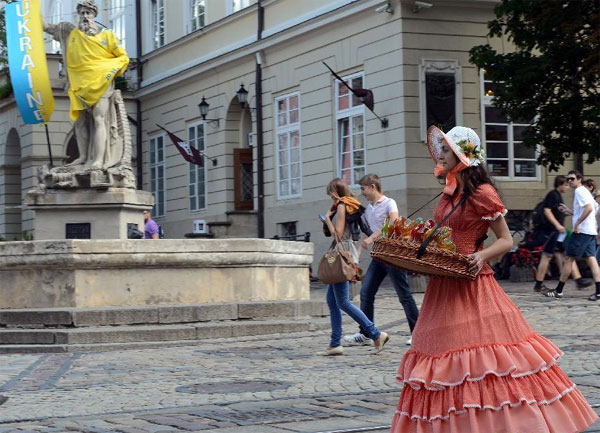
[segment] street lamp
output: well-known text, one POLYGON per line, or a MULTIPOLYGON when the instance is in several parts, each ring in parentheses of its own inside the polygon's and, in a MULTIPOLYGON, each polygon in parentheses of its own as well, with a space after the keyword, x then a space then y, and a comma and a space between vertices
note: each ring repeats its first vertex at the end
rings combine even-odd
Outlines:
POLYGON ((246 106, 248 99, 248 91, 244 88, 244 84, 242 83, 240 88, 237 92, 237 97, 241 107, 243 108, 246 106))
POLYGON ((219 125, 219 119, 206 119, 209 109, 209 105, 204 96, 203 96, 201 101, 198 105, 199 110, 202 118, 204 121, 208 121, 210 123, 216 123, 216 127, 220 126, 219 125))

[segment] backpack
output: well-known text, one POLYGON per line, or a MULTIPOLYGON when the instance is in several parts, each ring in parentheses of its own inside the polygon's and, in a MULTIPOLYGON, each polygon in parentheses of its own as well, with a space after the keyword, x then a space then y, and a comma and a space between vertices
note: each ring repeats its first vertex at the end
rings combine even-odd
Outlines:
POLYGON ((158 228, 158 231, 159 239, 163 239, 164 237, 164 232, 161 225, 159 224, 157 224, 158 228))
POLYGON ((364 206, 360 205, 359 210, 351 215, 346 215, 346 224, 350 226, 350 229, 353 241, 358 241, 360 237, 360 233, 362 232, 369 236, 372 232, 366 221, 363 216, 366 210, 364 206))
MULTIPOLYGON (((360 233, 362 232, 369 236, 373 233, 368 224, 366 220, 365 211, 366 210, 364 206, 360 205, 358 211, 351 215, 346 214, 346 225, 350 226, 351 236, 353 241, 358 241, 360 237, 360 233)), ((323 232, 326 237, 330 237, 331 235, 330 231, 325 223, 323 223, 323 232)))
POLYGON ((532 218, 532 223, 534 227, 539 227, 543 226, 547 224, 547 219, 544 214, 544 201, 540 201, 535 207, 533 211, 532 218))

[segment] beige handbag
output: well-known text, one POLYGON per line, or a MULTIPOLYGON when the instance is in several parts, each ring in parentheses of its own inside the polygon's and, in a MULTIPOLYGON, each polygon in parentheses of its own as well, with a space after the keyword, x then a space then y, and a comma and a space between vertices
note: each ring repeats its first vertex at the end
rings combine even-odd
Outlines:
POLYGON ((334 240, 329 249, 320 260, 318 268, 318 277, 323 283, 330 284, 343 282, 351 280, 356 275, 356 267, 354 263, 354 259, 352 253, 347 249, 337 233, 334 233, 334 240))

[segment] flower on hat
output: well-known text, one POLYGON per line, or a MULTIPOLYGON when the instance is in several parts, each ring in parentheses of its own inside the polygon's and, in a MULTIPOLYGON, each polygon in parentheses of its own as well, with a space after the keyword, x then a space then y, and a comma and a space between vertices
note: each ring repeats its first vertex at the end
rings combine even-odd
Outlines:
POLYGON ((463 139, 455 143, 460 149, 463 154, 468 158, 477 160, 480 162, 485 162, 485 155, 483 149, 479 146, 473 142, 467 139, 463 139))

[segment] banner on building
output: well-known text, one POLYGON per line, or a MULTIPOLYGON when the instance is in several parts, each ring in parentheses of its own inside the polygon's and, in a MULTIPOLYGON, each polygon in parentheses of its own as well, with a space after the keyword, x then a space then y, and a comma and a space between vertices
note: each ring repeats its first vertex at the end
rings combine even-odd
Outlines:
POLYGON ((190 146, 187 142, 181 139, 174 134, 169 131, 165 128, 159 125, 156 125, 160 128, 165 131, 171 140, 185 160, 193 164, 201 166, 203 165, 203 153, 194 147, 190 146))
POLYGON ((50 119, 55 106, 48 70, 43 35, 41 8, 39 0, 23 0, 5 5, 5 9, 6 23, 5 23, 10 74, 14 95, 21 115, 25 123, 32 124, 47 123, 50 119))

